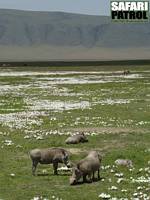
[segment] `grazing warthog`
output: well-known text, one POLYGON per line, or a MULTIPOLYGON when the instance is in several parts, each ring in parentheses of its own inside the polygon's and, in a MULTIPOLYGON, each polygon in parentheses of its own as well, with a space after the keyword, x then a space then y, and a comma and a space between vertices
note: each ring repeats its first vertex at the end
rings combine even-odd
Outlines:
POLYGON ((67 151, 61 148, 48 148, 46 149, 34 149, 29 152, 31 160, 32 160, 32 174, 35 175, 36 168, 38 164, 38 163, 43 164, 53 164, 54 174, 57 175, 58 173, 57 174, 58 163, 63 163, 68 167, 70 167, 69 163, 68 158, 69 157, 67 151))
POLYGON ((120 164, 120 166, 133 167, 133 164, 131 160, 125 159, 117 159, 115 162, 115 164, 119 166, 120 164))
POLYGON ((123 73, 123 75, 127 75, 131 73, 130 72, 129 70, 124 70, 123 73))
POLYGON ((81 143, 88 142, 88 140, 84 133, 81 133, 74 135, 67 138, 65 142, 67 144, 76 144, 81 143))
POLYGON ((96 170, 98 173, 98 179, 100 179, 100 175, 99 172, 102 158, 99 153, 95 151, 91 151, 86 158, 85 158, 78 162, 76 166, 73 168, 72 172, 72 176, 70 178, 70 185, 72 185, 76 184, 81 177, 83 177, 83 182, 85 182, 87 181, 86 176, 88 176, 90 182, 96 178, 94 177, 96 170), (92 175, 92 179, 91 177, 92 175))

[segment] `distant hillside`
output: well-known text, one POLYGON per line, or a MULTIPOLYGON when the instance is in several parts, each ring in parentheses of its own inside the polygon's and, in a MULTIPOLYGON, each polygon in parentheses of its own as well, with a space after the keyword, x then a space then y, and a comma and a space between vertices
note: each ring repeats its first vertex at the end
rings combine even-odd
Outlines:
POLYGON ((0 60, 10 59, 31 59, 42 60, 49 59, 89 59, 116 59, 117 57, 121 59, 132 58, 131 51, 133 55, 133 60, 137 57, 146 58, 150 47, 150 23, 140 24, 141 23, 135 24, 111 23, 110 18, 105 16, 95 16, 75 14, 59 12, 35 12, 11 10, 0 9, 0 60))

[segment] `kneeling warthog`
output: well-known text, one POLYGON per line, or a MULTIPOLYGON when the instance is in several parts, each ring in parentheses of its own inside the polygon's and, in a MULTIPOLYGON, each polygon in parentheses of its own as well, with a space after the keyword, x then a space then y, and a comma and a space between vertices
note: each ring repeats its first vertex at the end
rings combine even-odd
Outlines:
POLYGON ((96 170, 98 173, 98 179, 100 179, 100 174, 99 174, 101 162, 102 157, 101 157, 99 153, 95 151, 91 151, 86 158, 85 158, 78 162, 76 166, 73 169, 72 176, 70 178, 70 184, 72 185, 76 184, 81 177, 83 177, 83 182, 86 182, 87 181, 86 177, 88 176, 90 181, 94 180, 96 178, 94 177, 96 170), (92 179, 91 177, 92 175, 92 179))
POLYGON ((67 138, 65 142, 67 143, 65 144, 76 144, 81 143, 88 142, 88 140, 84 133, 80 133, 75 135, 74 135, 67 138))
POLYGON ((54 174, 57 175, 58 162, 59 163, 64 163, 67 167, 71 167, 70 166, 68 158, 69 158, 67 151, 61 148, 49 148, 45 149, 34 149, 29 152, 31 160, 32 160, 32 174, 35 175, 36 168, 38 164, 38 163, 43 164, 53 164, 54 174))

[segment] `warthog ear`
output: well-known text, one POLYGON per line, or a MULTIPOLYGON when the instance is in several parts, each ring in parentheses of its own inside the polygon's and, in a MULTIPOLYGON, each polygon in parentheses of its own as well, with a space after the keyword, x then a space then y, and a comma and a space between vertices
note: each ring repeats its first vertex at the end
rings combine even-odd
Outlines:
POLYGON ((98 157, 101 162, 102 159, 102 154, 101 156, 100 152, 98 152, 98 157))
POLYGON ((75 166, 72 168, 72 172, 76 174, 77 172, 78 174, 79 169, 75 166))
POLYGON ((64 159, 67 159, 68 157, 68 155, 66 153, 64 156, 64 159))
POLYGON ((76 167, 74 167, 74 172, 78 178, 79 180, 82 175, 82 172, 76 167))
POLYGON ((128 166, 132 167, 133 165, 131 160, 127 160, 127 162, 128 166))
POLYGON ((64 160, 67 160, 68 158, 68 153, 65 152, 64 155, 64 160))

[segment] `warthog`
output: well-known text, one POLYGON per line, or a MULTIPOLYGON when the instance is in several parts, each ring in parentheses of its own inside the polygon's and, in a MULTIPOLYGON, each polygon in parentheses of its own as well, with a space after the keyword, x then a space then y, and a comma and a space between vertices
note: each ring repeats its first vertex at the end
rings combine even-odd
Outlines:
POLYGON ((76 144, 81 143, 88 142, 88 140, 84 133, 79 133, 81 134, 78 134, 68 137, 65 142, 67 144, 76 144))
POLYGON ((125 159, 117 159, 115 162, 116 165, 124 166, 129 167, 133 167, 133 164, 131 160, 125 159))
POLYGON ((123 75, 127 75, 131 73, 130 72, 129 70, 124 70, 123 73, 123 75))
POLYGON ((86 158, 85 158, 78 162, 76 166, 73 168, 72 172, 72 176, 70 178, 70 184, 72 185, 76 184, 81 177, 83 177, 83 182, 85 182, 87 181, 86 177, 88 176, 89 177, 89 181, 91 181, 95 179, 95 177, 94 177, 96 170, 98 173, 98 179, 100 179, 100 174, 99 174, 101 162, 102 158, 99 153, 95 151, 91 151, 86 158))
POLYGON ((63 163, 68 167, 70 167, 68 157, 69 157, 67 151, 61 148, 49 148, 45 149, 34 149, 29 152, 31 160, 32 160, 32 174, 35 175, 36 168, 38 164, 38 163, 43 164, 53 164, 54 174, 57 175, 58 173, 57 174, 58 163, 63 163))

